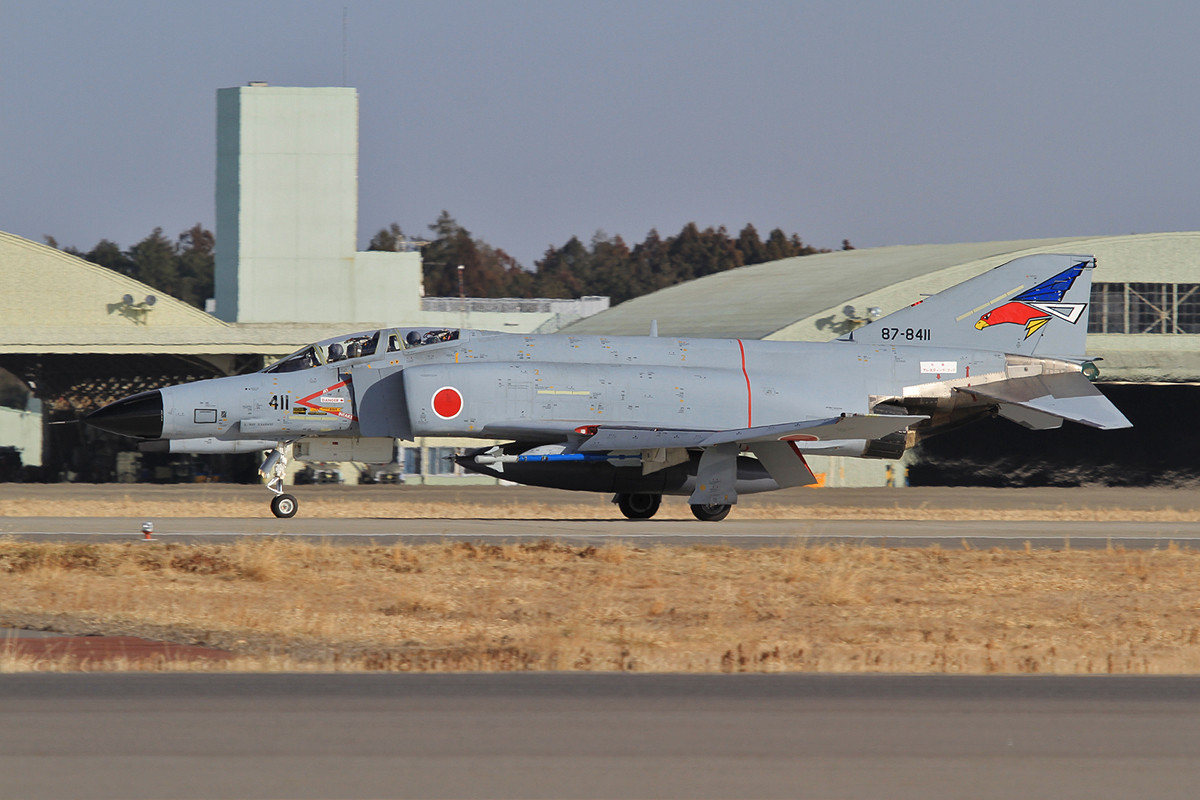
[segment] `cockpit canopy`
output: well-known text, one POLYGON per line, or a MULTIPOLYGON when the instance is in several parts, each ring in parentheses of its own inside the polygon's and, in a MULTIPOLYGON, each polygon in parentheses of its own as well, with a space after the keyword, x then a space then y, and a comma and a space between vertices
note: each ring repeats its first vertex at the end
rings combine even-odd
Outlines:
POLYGON ((391 328, 357 333, 325 340, 306 346, 261 371, 268 373, 286 373, 371 356, 384 352, 395 352, 431 344, 459 340, 461 331, 454 329, 405 329, 391 328))

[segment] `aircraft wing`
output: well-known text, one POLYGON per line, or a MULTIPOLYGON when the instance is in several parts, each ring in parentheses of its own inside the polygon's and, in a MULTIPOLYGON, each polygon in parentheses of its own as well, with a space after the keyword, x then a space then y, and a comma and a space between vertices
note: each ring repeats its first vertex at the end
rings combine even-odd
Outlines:
POLYGON ((718 432, 711 430, 646 428, 642 427, 600 426, 597 431, 578 447, 579 452, 604 452, 614 450, 632 450, 666 448, 693 448, 702 446, 704 441, 718 432))
POLYGON ((888 415, 868 414, 864 415, 845 415, 833 418, 772 425, 718 432, 700 444, 705 447, 730 442, 747 443, 778 441, 814 442, 836 440, 876 439, 907 428, 929 418, 924 415, 888 415))
POLYGON ((1031 428, 1054 428, 1064 419, 1105 430, 1133 427, 1127 419, 1082 373, 1072 372, 1017 378, 975 387, 960 387, 956 390, 994 400, 1000 403, 1000 414, 1031 428))
POLYGON ((925 416, 880 415, 852 415, 822 419, 727 430, 706 430, 600 426, 594 434, 579 446, 579 452, 598 452, 662 448, 707 448, 725 444, 750 444, 777 441, 811 442, 833 440, 876 439, 906 428, 929 418, 925 416))

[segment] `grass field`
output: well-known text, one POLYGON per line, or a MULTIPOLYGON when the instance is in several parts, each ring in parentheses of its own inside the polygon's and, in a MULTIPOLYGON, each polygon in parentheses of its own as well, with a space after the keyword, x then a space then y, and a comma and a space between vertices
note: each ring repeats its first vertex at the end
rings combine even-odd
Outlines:
MULTIPOLYGON (((502 546, 447 544, 348 547, 260 537, 225 546, 151 543, 53 544, 0 539, 0 624, 138 636, 229 649, 238 657, 208 668, 243 670, 617 670, 684 672, 789 671, 939 673, 1200 673, 1200 554, 1172 546, 1153 551, 907 549, 803 545, 787 548, 572 546, 548 542, 502 546)), ((0 643, 0 671, 99 667, 18 657, 0 643)))

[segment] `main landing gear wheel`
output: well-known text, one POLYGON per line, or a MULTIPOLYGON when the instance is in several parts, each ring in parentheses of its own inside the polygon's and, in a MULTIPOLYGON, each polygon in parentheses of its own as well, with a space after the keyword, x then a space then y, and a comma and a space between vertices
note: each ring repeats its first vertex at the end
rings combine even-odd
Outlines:
POLYGON ((654 516, 661 504, 661 495, 646 493, 624 493, 617 495, 615 499, 623 515, 629 519, 648 519, 654 516))
POLYGON ((298 503, 295 497, 289 494, 284 493, 273 498, 271 502, 271 509, 275 516, 279 518, 291 518, 296 514, 298 507, 298 503))
POLYGON ((716 522, 725 519, 731 511, 731 505, 727 504, 692 504, 691 509, 693 514, 698 520, 716 522))

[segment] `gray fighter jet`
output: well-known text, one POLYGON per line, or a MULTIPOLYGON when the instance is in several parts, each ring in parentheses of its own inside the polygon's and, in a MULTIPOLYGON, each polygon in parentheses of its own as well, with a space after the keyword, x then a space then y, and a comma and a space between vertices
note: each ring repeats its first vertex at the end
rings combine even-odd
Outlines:
POLYGON ((464 468, 524 484, 611 493, 626 518, 653 517, 664 495, 686 496, 697 519, 723 520, 740 494, 815 483, 805 454, 895 459, 922 438, 995 413, 1030 429, 1057 428, 1065 419, 1102 429, 1127 428, 1131 424, 1090 382, 1098 370, 1084 355, 1093 257, 1035 254, 1008 263, 827 343, 616 336, 520 335, 468 330, 374 330, 315 343, 254 374, 207 380, 137 394, 102 407, 85 420, 97 428, 146 440, 142 448, 205 453, 272 451, 260 469, 275 497, 270 507, 278 517, 295 515, 297 500, 283 491, 283 470, 291 443, 318 460, 389 461, 394 438, 468 437, 498 442, 455 457, 464 468))

